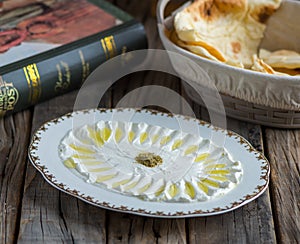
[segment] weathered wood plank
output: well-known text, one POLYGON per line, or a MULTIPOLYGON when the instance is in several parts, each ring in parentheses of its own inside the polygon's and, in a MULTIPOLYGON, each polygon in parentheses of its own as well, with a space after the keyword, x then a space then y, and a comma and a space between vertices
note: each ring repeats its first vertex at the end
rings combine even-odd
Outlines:
POLYGON ((130 243, 145 243, 149 244, 156 243, 159 236, 158 236, 153 228, 153 223, 154 219, 152 218, 145 218, 140 216, 136 216, 132 219, 131 226, 131 230, 130 243))
MULTIPOLYGON (((105 210, 98 208, 59 191, 46 182, 38 171, 28 162, 24 191, 19 236, 19 243, 45 242, 50 243, 74 242, 83 243, 102 243, 106 241, 105 224, 105 210)), ((72 111, 76 92, 73 92, 38 105, 34 108, 33 124, 33 131, 39 127, 44 122, 64 114, 72 111)))
POLYGON ((128 243, 131 233, 132 218, 128 214, 118 213, 110 211, 107 211, 107 227, 106 225, 107 237, 108 243, 128 243))
POLYGON ((185 223, 185 219, 156 219, 153 226, 154 233, 156 233, 157 238, 157 242, 162 244, 167 243, 173 244, 174 243, 178 243, 183 244, 187 243, 187 236, 185 223))
POLYGON ((0 119, 0 239, 0 243, 11 243, 16 240, 15 236, 18 231, 20 211, 23 188, 26 167, 27 147, 29 142, 31 118, 31 114, 30 109, 16 114, 0 119))
MULTIPOLYGON (((128 214, 115 213, 108 211, 107 215, 109 220, 107 229, 108 241, 113 243, 116 242, 121 242, 128 241, 131 243, 155 243, 153 242, 162 243, 186 243, 185 223, 184 219, 173 220, 167 219, 153 219, 148 217, 132 216, 128 214)), ((141 73, 131 75, 129 80, 122 80, 116 84, 113 90, 113 106, 117 104, 120 99, 127 93, 141 86, 157 84, 156 80, 160 81, 160 85, 169 87, 175 90, 179 91, 180 88, 178 79, 162 73, 150 72, 139 72, 141 73), (132 82, 137 81, 139 82, 132 82)), ((137 94, 137 96, 131 97, 128 103, 132 105, 135 100, 141 100, 147 94, 143 93, 137 94)), ((164 105, 162 102, 161 106, 163 109, 164 105)), ((168 97, 164 97, 164 99, 168 99, 168 97)))
MULTIPOLYGON (((133 243, 138 243, 141 241, 147 243, 152 243, 156 241, 160 243, 178 243, 176 242, 185 243, 181 240, 186 240, 185 231, 185 219, 175 220, 156 219, 154 222, 152 218, 135 216, 131 216, 128 214, 114 213, 109 211, 107 214, 109 221, 107 230, 109 242, 115 242, 127 240, 133 243)), ((118 102, 126 93, 144 85, 150 85, 154 83, 156 79, 160 81, 160 85, 171 87, 176 90, 179 90, 178 79, 169 76, 165 74, 152 72, 139 72, 141 73, 130 75, 131 80, 122 80, 116 84, 113 90, 113 106, 117 104, 118 102), (132 81, 139 81, 137 82, 130 82, 132 81)), ((139 96, 131 97, 129 99, 138 100, 142 99, 143 93, 138 93, 139 96)), ((131 104, 132 104, 132 101, 127 101, 131 104)), ((162 103, 160 107, 164 107, 162 103)), ((168 100, 168 97, 164 98, 168 100)))
POLYGON ((271 165, 271 197, 273 205, 273 211, 274 213, 277 238, 281 243, 300 243, 300 130, 287 130, 271 129, 269 128, 265 130, 265 134, 267 150, 266 149, 271 165))
MULTIPOLYGON (((174 220, 166 219, 155 219, 147 217, 143 217, 119 213, 115 213, 108 211, 107 215, 108 219, 107 234, 109 242, 113 243, 117 242, 124 243, 128 242, 133 243, 186 243, 185 220, 183 219, 174 220)), ((116 83, 113 89, 113 106, 116 106, 120 100, 128 93, 143 86, 150 86, 154 85, 168 87, 175 91, 179 92, 181 87, 179 79, 164 73, 158 72, 146 71, 129 75, 116 83)), ((161 48, 162 46, 157 33, 156 26, 156 21, 148 10, 143 12, 143 8, 149 8, 151 1, 131 1, 128 10, 135 16, 143 22, 147 33, 148 33, 149 47, 152 48, 161 48), (141 16, 135 11, 140 11, 140 13, 147 13, 147 16, 141 16)), ((135 105, 139 106, 138 101, 145 101, 146 97, 150 98, 153 94, 146 92, 138 92, 133 96, 129 96, 127 100, 127 104, 132 106, 135 105)), ((168 99, 167 95, 158 101, 152 101, 160 103, 160 108, 164 108, 164 102, 168 99)), ((180 101, 174 101, 179 108, 180 106, 180 101)), ((147 105, 154 105, 150 101, 150 104, 144 104, 147 105)))
MULTIPOLYGON (((222 215, 202 218, 196 218, 188 219, 187 221, 189 241, 191 243, 269 243, 275 243, 276 241, 270 198, 268 190, 262 196, 248 204, 238 209, 222 215)), ((245 138, 258 150, 263 151, 263 143, 261 126, 243 122, 229 118, 227 121, 227 128, 238 133, 245 138)), ((195 104, 193 104, 194 110, 197 116, 204 120, 209 121, 207 110, 195 104)))

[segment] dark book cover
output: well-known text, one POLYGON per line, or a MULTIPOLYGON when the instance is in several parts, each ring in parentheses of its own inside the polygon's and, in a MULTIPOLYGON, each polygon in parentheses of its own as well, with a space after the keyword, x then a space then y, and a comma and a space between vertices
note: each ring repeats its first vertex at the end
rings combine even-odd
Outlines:
POLYGON ((32 0, 9 0, 1 2, 0 13, 0 116, 16 111, 63 93, 78 88, 90 73, 99 65, 108 59, 128 51, 147 47, 147 42, 143 26, 126 13, 107 2, 100 0, 89 1, 85 0, 48 0, 44 1, 32 0))

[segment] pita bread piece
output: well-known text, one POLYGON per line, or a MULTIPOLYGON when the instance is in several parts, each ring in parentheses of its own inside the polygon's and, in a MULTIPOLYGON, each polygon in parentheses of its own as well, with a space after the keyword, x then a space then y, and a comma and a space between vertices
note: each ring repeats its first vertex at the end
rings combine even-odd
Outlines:
POLYGON ((300 54, 294 51, 288 50, 280 50, 272 52, 270 52, 264 49, 260 49, 259 56, 260 58, 264 60, 264 62, 270 65, 271 67, 276 68, 295 69, 296 69, 300 68, 300 54))
POLYGON ((259 15, 264 13, 266 17, 270 11, 261 10, 270 8, 274 10, 278 7, 278 0, 248 0, 197 0, 180 12, 175 15, 174 22, 174 26, 180 40, 185 42, 188 45, 193 45, 196 43, 200 46, 207 49, 206 46, 212 46, 225 58, 225 62, 232 64, 244 64, 245 68, 250 68, 253 64, 252 56, 257 53, 266 25, 260 21, 259 15))
POLYGON ((258 58, 256 54, 252 56, 253 60, 253 66, 251 68, 252 70, 264 73, 270 74, 274 74, 283 76, 287 76, 288 74, 276 71, 270 66, 263 61, 262 59, 258 58))

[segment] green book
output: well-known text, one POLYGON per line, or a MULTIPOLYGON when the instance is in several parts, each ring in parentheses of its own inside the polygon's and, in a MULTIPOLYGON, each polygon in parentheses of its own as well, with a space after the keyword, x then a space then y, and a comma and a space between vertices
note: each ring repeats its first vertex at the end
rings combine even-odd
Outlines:
POLYGON ((33 0, 8 0, 0 2, 0 117, 26 108, 30 106, 80 87, 90 73, 102 63, 115 56, 133 50, 147 48, 147 38, 142 24, 123 11, 103 0, 47 0, 43 1, 33 0))

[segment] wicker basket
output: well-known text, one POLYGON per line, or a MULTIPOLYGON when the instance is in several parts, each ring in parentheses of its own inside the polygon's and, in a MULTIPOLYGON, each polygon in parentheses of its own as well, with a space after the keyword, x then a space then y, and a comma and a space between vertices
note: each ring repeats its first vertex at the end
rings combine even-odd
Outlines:
MULTIPOLYGON (((246 121, 269 126, 283 128, 300 128, 300 77, 283 77, 256 72, 237 68, 211 61, 196 55, 181 48, 171 42, 165 35, 167 29, 169 30, 173 28, 173 16, 164 19, 164 10, 170 0, 160 0, 157 7, 157 13, 158 25, 160 37, 164 45, 167 50, 179 53, 193 60, 203 68, 213 80, 222 98, 226 113, 230 117, 246 121)), ((270 18, 262 45, 270 50, 283 49, 291 49, 300 52, 300 27, 296 25, 300 21, 300 17, 296 14, 300 12, 300 2, 290 1, 284 1, 278 11, 270 18), (285 27, 290 25, 290 15, 295 16, 299 21, 293 21, 295 26, 291 29, 285 27), (280 35, 274 31, 274 26, 279 29, 280 35), (277 42, 273 42, 274 38, 276 38, 277 42)), ((198 94, 189 86, 183 84, 187 94, 194 101, 202 105, 204 104, 198 94)))
MULTIPOLYGON (((300 128, 300 111, 278 109, 270 107, 260 105, 249 102, 230 96, 220 93, 222 99, 224 104, 226 114, 230 117, 254 123, 273 127, 284 128, 300 128)), ((203 101, 194 90, 193 88, 187 85, 183 81, 183 86, 188 96, 195 102, 203 106, 205 106, 203 101)))

